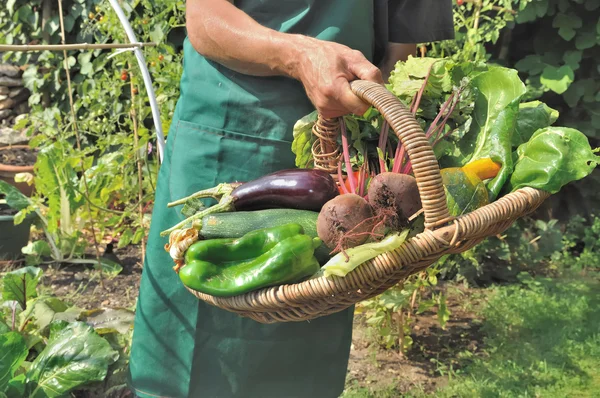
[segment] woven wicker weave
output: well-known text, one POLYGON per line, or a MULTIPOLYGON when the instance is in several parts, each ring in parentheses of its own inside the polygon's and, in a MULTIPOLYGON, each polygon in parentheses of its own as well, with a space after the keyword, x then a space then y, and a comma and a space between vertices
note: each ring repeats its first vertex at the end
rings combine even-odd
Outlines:
MULTIPOLYGON (((468 214, 454 219, 449 215, 438 162, 425 134, 413 116, 398 99, 381 85, 364 81, 355 81, 350 84, 354 93, 380 111, 405 147, 410 158, 422 201, 425 220, 425 231, 406 241, 399 249, 382 254, 363 264, 344 277, 322 277, 299 283, 268 288, 233 297, 215 297, 187 289, 198 298, 216 306, 263 323, 269 323, 310 320, 346 309, 356 303, 380 294, 386 290, 427 267, 446 254, 460 253, 473 247, 487 237, 498 234, 505 230, 517 219, 535 210, 549 195, 542 191, 530 188, 520 189, 468 214)), ((340 150, 336 143, 339 132, 339 121, 319 118, 312 131, 317 137, 313 146, 315 166, 332 172, 336 170, 340 157, 340 150)))

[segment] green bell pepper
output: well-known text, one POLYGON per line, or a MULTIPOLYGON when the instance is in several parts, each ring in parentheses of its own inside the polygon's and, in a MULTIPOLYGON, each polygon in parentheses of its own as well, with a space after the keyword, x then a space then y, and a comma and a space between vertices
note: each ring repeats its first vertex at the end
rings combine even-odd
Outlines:
POLYGON ((185 265, 179 272, 179 276, 184 285, 194 290, 215 296, 225 297, 242 294, 261 288, 299 281, 316 273, 321 266, 314 256, 315 249, 321 245, 320 239, 305 235, 302 226, 293 223, 276 227, 263 229, 251 232, 238 239, 218 239, 198 241, 188 248, 185 257, 185 265))

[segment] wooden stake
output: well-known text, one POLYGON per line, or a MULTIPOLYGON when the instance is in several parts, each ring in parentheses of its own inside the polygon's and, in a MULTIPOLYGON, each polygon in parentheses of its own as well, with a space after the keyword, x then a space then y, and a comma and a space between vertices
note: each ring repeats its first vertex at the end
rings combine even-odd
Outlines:
MULTIPOLYGON (((131 71, 131 65, 128 64, 130 82, 131 98, 131 109, 130 113, 133 124, 134 136, 134 146, 136 154, 138 179, 138 206, 140 227, 143 228, 143 205, 142 168, 142 161, 138 150, 139 140, 137 120, 137 116, 135 108, 135 98, 136 94, 134 89, 133 78, 133 74, 131 71)), ((142 255, 142 259, 141 263, 143 268, 145 257, 145 237, 142 237, 141 243, 142 255)))
POLYGON ((22 52, 45 51, 58 51, 81 50, 114 49, 131 49, 135 48, 156 46, 158 43, 116 43, 96 44, 82 43, 80 44, 40 45, 0 45, 0 51, 22 52))
MULTIPOLYGON (((67 50, 63 48, 63 62, 66 74, 70 108, 72 119, 74 133, 75 133, 77 149, 81 152, 81 144, 78 130, 76 113, 75 112, 69 66, 68 63, 67 50)), ((100 272, 100 286, 104 288, 103 281, 103 266, 100 257, 100 253, 95 228, 94 221, 91 217, 91 208, 88 200, 86 201, 86 205, 88 213, 90 216, 91 227, 93 238, 96 256, 100 272)), ((58 0, 59 10, 59 16, 61 32, 61 39, 64 45, 66 40, 65 37, 63 13, 62 0, 58 0)), ((84 160, 83 156, 81 160, 82 178, 84 183, 84 187, 87 197, 89 197, 89 190, 87 182, 84 160)))

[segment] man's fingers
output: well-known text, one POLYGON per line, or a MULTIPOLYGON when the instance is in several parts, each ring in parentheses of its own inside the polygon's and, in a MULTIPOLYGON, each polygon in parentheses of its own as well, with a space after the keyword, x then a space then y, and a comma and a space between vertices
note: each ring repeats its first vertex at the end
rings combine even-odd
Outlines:
POLYGON ((369 81, 380 84, 384 84, 383 78, 380 69, 370 63, 366 60, 358 63, 354 63, 349 65, 348 66, 351 72, 360 79, 369 81))
POLYGON ((363 101, 357 96, 351 90, 349 82, 345 81, 342 85, 339 99, 343 106, 350 112, 361 117, 368 109, 370 105, 363 101))

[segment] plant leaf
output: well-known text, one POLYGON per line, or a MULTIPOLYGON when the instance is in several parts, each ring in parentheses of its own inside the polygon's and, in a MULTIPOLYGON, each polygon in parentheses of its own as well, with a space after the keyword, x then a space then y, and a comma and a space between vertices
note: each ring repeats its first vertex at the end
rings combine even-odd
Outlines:
POLYGON ((583 27, 583 22, 581 18, 577 15, 572 13, 566 14, 562 13, 558 13, 554 18, 552 27, 559 28, 558 34, 565 40, 570 41, 576 34, 576 29, 583 27))
MULTIPOLYGON (((27 320, 33 320, 33 322, 36 326, 38 330, 43 331, 54 319, 56 313, 64 312, 68 308, 66 304, 56 297, 39 297, 39 298, 28 301, 27 309, 19 315, 22 324, 27 320)), ((31 321, 28 326, 33 325, 31 321)))
POLYGON ((133 327, 134 313, 131 311, 124 308, 118 308, 116 309, 98 309, 86 311, 83 311, 80 316, 80 320, 85 322, 94 328, 98 334, 114 333, 115 331, 121 334, 125 334, 133 327))
POLYGON ((10 327, 1 319, 0 320, 0 335, 11 331, 10 327))
POLYGON ((0 194, 5 195, 6 204, 10 207, 17 210, 21 210, 27 208, 30 203, 29 199, 24 195, 14 186, 0 179, 0 194))
POLYGON ((294 138, 291 146, 292 152, 296 155, 295 162, 296 166, 300 168, 304 168, 308 167, 312 164, 313 160, 311 149, 315 138, 314 134, 312 134, 312 128, 317 119, 317 112, 315 111, 305 116, 296 122, 293 129, 293 136, 294 138))
MULTIPOLYGON (((118 275, 123 269, 123 267, 118 263, 112 260, 103 257, 100 258, 100 263, 102 266, 102 271, 114 276, 118 275)), ((94 268, 100 271, 100 267, 97 261, 95 262, 94 263, 94 268)))
POLYGON ((487 184, 490 191, 490 200, 495 199, 513 169, 512 150, 512 137, 515 129, 518 112, 519 101, 526 91, 525 86, 519 78, 516 70, 500 67, 493 67, 488 70, 479 74, 471 81, 471 86, 477 90, 471 128, 467 134, 456 144, 461 153, 452 160, 450 166, 462 166, 469 162, 483 158, 490 158, 495 161, 502 164, 502 169, 494 179, 487 184))
POLYGON ((517 117, 516 126, 512 141, 512 146, 516 148, 523 143, 527 142, 536 130, 552 125, 557 120, 559 115, 558 111, 547 106, 546 104, 539 101, 530 101, 532 102, 521 103, 519 106, 519 113, 517 117))
POLYGON ((17 332, 7 332, 9 333, 0 334, 0 393, 6 389, 11 378, 13 378, 15 372, 20 366, 27 356, 28 351, 24 338, 17 332))
POLYGON ((574 81, 574 73, 570 66, 564 65, 559 68, 552 66, 546 66, 544 69, 540 78, 540 82, 553 91, 559 94, 563 93, 568 89, 570 84, 574 81))
POLYGON ((531 187, 546 191, 552 194, 556 193, 566 184, 586 177, 596 168, 600 161, 600 157, 595 155, 591 148, 587 137, 579 131, 574 129, 561 127, 548 127, 535 132, 529 141, 518 148, 518 158, 516 162, 515 169, 510 179, 509 190, 513 191, 523 187, 531 187))
POLYGON ((26 308, 26 304, 29 299, 37 296, 36 288, 42 275, 42 269, 35 267, 27 266, 5 274, 3 281, 3 286, 2 297, 5 301, 14 300, 18 302, 24 311, 26 308))
POLYGON ((94 332, 93 328, 81 322, 75 322, 58 332, 34 361, 27 373, 27 380, 26 389, 30 397, 55 397, 62 396, 73 390, 91 382, 103 380, 107 374, 108 367, 118 359, 118 352, 113 349, 108 342, 94 332))

